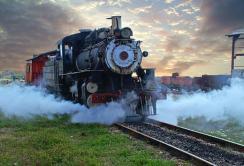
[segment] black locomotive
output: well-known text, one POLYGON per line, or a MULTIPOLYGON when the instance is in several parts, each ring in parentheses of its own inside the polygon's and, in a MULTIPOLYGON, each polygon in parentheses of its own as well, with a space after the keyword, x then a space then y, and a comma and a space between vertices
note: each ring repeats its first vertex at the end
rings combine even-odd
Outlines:
MULTIPOLYGON (((95 30, 81 29, 79 33, 64 37, 62 40, 58 41, 57 50, 41 54, 36 56, 32 59, 28 60, 29 66, 33 65, 35 60, 40 59, 39 66, 41 71, 37 71, 38 77, 42 77, 43 82, 45 87, 52 92, 61 95, 67 99, 86 105, 88 107, 92 107, 102 103, 105 103, 123 98, 129 93, 133 93, 134 98, 130 97, 130 104, 133 108, 133 115, 146 116, 152 114, 156 114, 156 100, 157 100, 154 69, 143 69, 141 66, 142 58, 149 56, 147 51, 142 52, 140 46, 141 41, 137 41, 131 38, 133 36, 133 32, 129 27, 121 28, 121 16, 113 16, 108 19, 112 19, 112 26, 108 28, 100 28, 95 30), (40 63, 44 65, 40 67, 40 63)), ((37 80, 29 80, 30 83, 37 80)))

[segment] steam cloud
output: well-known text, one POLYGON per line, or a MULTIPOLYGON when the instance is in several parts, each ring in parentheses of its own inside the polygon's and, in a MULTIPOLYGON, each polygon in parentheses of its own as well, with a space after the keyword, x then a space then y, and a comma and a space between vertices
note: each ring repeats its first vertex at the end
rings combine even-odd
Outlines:
POLYGON ((169 123, 176 124, 179 117, 184 119, 190 117, 194 118, 195 117, 204 117, 208 120, 226 120, 230 118, 234 119, 240 123, 240 124, 244 125, 243 116, 244 118, 244 80, 239 79, 235 79, 231 81, 231 86, 227 86, 220 90, 215 90, 207 93, 199 92, 192 94, 188 94, 180 96, 176 100, 173 96, 169 96, 167 100, 162 100, 157 103, 158 114, 155 118, 169 123))
MULTIPOLYGON (((100 123, 109 125, 124 120, 126 115, 125 108, 122 104, 128 101, 125 99, 120 103, 114 102, 89 109, 84 106, 60 99, 57 98, 53 95, 46 93, 42 88, 31 86, 26 86, 14 84, 9 84, 11 85, 0 86, 0 111, 6 116, 13 116, 13 115, 26 118, 31 118, 36 115, 46 115, 51 118, 55 114, 69 114, 72 116, 71 121, 75 123, 100 123)), ((199 92, 192 94, 187 94, 180 96, 176 99, 172 96, 168 96, 167 100, 161 100, 157 102, 158 115, 154 117, 156 119, 168 122, 168 123, 177 124, 177 118, 200 117, 204 116, 208 120, 224 120, 230 118, 237 120, 240 124, 244 125, 243 116, 244 118, 244 80, 238 79, 233 79, 230 86, 226 86, 221 90, 215 90, 207 93, 199 92)), ((129 95, 128 99, 134 99, 133 94, 127 94, 129 95)))
POLYGON ((125 117, 125 112, 122 104, 114 102, 104 105, 89 109, 79 104, 75 104, 69 101, 67 101, 60 99, 54 97, 56 96, 46 93, 42 88, 31 86, 26 86, 14 84, 9 84, 11 85, 0 86, 0 111, 6 116, 17 116, 25 118, 31 118, 36 115, 45 115, 51 118, 55 114, 68 114, 72 115, 71 121, 75 123, 96 123, 105 124, 109 125, 119 121, 123 121, 125 117))

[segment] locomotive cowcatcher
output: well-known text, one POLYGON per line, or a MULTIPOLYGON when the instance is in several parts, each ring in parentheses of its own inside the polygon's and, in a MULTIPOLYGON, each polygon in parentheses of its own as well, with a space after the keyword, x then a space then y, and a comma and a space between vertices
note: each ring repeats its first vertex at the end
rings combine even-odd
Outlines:
POLYGON ((133 33, 130 27, 121 28, 121 16, 111 16, 112 24, 110 28, 101 28, 93 30, 85 29, 81 29, 79 33, 73 34, 65 37, 57 43, 57 49, 53 51, 48 52, 37 55, 34 55, 32 59, 27 60, 26 73, 26 82, 29 84, 42 84, 51 92, 62 96, 66 99, 91 107, 116 100, 120 100, 126 96, 128 101, 127 105, 134 109, 127 116, 144 117, 151 114, 156 114, 156 100, 157 100, 154 70, 150 68, 146 69, 141 67, 142 58, 148 56, 148 52, 141 50, 140 46, 141 42, 131 38, 133 33), (128 93, 130 94, 128 100, 128 93))

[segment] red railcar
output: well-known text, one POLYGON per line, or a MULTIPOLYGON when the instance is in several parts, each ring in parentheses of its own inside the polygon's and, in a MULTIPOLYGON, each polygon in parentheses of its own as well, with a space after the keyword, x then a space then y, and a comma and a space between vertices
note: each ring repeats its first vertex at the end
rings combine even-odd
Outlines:
POLYGON ((161 83, 165 84, 166 85, 170 85, 172 84, 182 86, 192 86, 192 78, 187 76, 180 76, 176 77, 166 76, 162 76, 161 79, 161 83))
POLYGON ((171 76, 162 76, 161 79, 161 83, 162 83, 166 85, 170 85, 171 83, 171 76))
POLYGON ((35 55, 33 55, 33 58, 27 60, 26 68, 26 72, 25 79, 26 83, 31 84, 39 84, 37 83, 41 80, 43 73, 43 68, 45 64, 48 59, 48 56, 50 56, 56 53, 57 52, 56 50, 54 51, 48 52, 43 54, 35 55))

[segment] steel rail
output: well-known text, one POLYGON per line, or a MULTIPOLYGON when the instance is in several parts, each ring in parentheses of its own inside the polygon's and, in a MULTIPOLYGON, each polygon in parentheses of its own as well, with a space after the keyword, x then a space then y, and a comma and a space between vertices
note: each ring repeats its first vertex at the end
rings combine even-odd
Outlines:
POLYGON ((118 128, 127 133, 131 135, 140 139, 145 140, 152 144, 152 145, 156 145, 165 150, 178 157, 181 157, 187 160, 189 160, 193 163, 197 165, 205 165, 214 166, 215 164, 201 158, 195 155, 183 150, 176 147, 167 143, 152 137, 136 130, 128 127, 122 124, 115 124, 118 128))
POLYGON ((178 126, 163 122, 147 118, 145 121, 146 123, 153 124, 158 125, 156 126, 167 128, 171 130, 177 131, 184 134, 189 135, 194 137, 208 142, 211 143, 217 144, 221 146, 222 147, 226 148, 230 148, 235 151, 244 152, 244 145, 233 142, 225 139, 214 136, 200 132, 186 128, 178 126))

